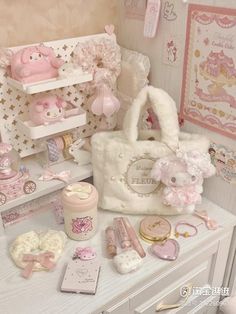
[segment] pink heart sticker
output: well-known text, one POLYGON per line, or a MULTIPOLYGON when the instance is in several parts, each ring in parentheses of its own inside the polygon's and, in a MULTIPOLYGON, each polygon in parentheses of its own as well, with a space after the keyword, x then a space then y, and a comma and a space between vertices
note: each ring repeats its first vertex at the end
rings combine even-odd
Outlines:
POLYGON ((114 32, 115 28, 113 24, 110 24, 105 26, 105 30, 108 35, 112 35, 114 32))
POLYGON ((155 243, 151 246, 151 250, 153 254, 161 259, 172 261, 176 260, 178 256, 179 252, 179 244, 176 240, 172 239, 169 239, 162 243, 155 243))

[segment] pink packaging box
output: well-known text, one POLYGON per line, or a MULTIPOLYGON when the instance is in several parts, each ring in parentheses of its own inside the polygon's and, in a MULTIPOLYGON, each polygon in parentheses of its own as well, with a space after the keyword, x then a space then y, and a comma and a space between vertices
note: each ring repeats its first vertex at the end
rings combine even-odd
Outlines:
POLYGON ((66 292, 70 292, 88 294, 96 294, 97 285, 100 269, 100 262, 96 259, 87 261, 83 261, 79 259, 71 260, 68 264, 66 270, 61 287, 61 291, 66 292))

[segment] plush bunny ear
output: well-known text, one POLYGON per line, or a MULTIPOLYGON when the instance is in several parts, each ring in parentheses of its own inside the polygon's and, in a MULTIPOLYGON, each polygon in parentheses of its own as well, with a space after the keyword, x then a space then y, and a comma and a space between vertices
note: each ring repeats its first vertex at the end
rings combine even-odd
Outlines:
POLYGON ((206 178, 211 176, 215 174, 216 171, 214 166, 213 166, 211 162, 210 155, 207 153, 203 153, 196 151, 191 151, 187 153, 186 158, 186 162, 198 168, 202 173, 203 178, 206 178))
POLYGON ((35 106, 36 113, 37 111, 39 113, 44 111, 44 105, 42 104, 43 103, 38 101, 35 106))
POLYGON ((22 53, 21 58, 22 63, 24 63, 24 64, 28 62, 32 53, 36 51, 35 47, 27 47, 29 48, 25 48, 22 53))
POLYGON ((168 168, 169 163, 167 159, 160 159, 156 161, 151 171, 151 177, 157 181, 160 181, 162 177, 163 173, 163 171, 167 166, 168 168))
POLYGON ((11 49, 1 48, 0 46, 0 67, 5 68, 7 68, 10 64, 11 59, 14 53, 13 52, 11 49))
POLYGON ((83 139, 79 139, 75 141, 72 145, 72 146, 78 148, 76 149, 80 149, 85 143, 85 140, 83 139))
POLYGON ((60 108, 66 108, 67 106, 66 100, 65 102, 62 98, 61 98, 57 96, 57 107, 60 108))
POLYGON ((52 48, 44 46, 45 45, 41 44, 38 46, 38 51, 45 56, 48 56, 52 54, 52 48))
POLYGON ((213 164, 209 161, 206 168, 205 166, 202 172, 204 178, 207 178, 212 176, 216 174, 216 168, 212 165, 213 164))

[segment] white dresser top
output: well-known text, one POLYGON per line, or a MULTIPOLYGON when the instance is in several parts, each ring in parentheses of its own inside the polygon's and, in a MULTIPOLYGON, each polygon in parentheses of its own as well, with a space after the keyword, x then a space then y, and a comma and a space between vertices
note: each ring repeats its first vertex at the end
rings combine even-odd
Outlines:
MULTIPOLYGON (((179 258, 174 262, 164 261, 154 257, 148 253, 144 260, 144 264, 142 268, 136 272, 125 275, 118 274, 113 267, 112 261, 106 257, 104 231, 107 226, 112 224, 113 217, 122 216, 117 213, 99 211, 99 228, 95 236, 88 241, 84 242, 68 241, 64 254, 58 262, 56 269, 52 272, 48 273, 44 272, 34 273, 30 280, 23 279, 20 275, 20 271, 13 263, 8 254, 8 245, 18 234, 32 230, 59 229, 63 230, 63 226, 56 223, 53 213, 49 211, 38 213, 26 220, 14 225, 8 227, 6 231, 6 237, 0 238, 0 259, 1 263, 0 272, 0 312, 4 314, 21 314, 44 313, 57 314, 61 313, 66 314, 71 314, 75 313, 84 314, 99 313, 105 304, 111 304, 115 301, 121 299, 141 283, 147 281, 155 275, 159 274, 193 253, 194 251, 204 249, 208 244, 213 242, 222 237, 225 231, 236 224, 236 217, 209 201, 205 199, 199 209, 207 210, 210 217, 215 219, 223 226, 215 231, 208 230, 203 222, 198 228, 199 231, 196 237, 188 238, 179 238, 180 250, 179 258), (85 295, 60 292, 60 287, 64 272, 65 266, 73 254, 74 250, 78 246, 91 246, 95 248, 101 261, 101 270, 96 295, 85 295)), ((197 226, 203 221, 195 216, 185 215, 183 216, 173 216, 169 218, 173 225, 180 220, 186 220, 197 226)), ((130 220, 138 231, 139 223, 143 216, 133 216, 129 215, 130 220)), ((142 240, 143 247, 146 249, 150 246, 142 240)))

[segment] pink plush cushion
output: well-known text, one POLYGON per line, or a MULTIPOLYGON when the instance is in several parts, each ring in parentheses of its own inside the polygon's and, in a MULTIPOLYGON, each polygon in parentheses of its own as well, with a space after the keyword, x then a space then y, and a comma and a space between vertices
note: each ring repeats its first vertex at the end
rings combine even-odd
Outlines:
POLYGON ((52 48, 41 45, 33 46, 22 49, 18 51, 12 56, 10 64, 11 68, 11 77, 23 83, 30 83, 44 80, 56 77, 58 76, 58 69, 64 62, 62 59, 56 58, 55 54, 52 48))

